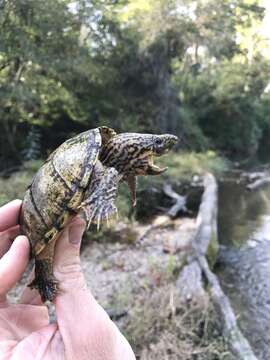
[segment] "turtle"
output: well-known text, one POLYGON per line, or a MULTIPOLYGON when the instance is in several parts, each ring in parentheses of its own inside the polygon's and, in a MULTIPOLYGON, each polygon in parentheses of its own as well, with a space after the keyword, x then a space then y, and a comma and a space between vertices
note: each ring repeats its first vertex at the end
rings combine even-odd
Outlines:
POLYGON ((31 247, 31 254, 35 261, 35 279, 28 285, 38 290, 43 301, 52 301, 59 290, 59 284, 53 273, 53 263, 55 243, 64 228, 72 216, 79 214, 85 219, 88 225, 95 223, 98 229, 101 222, 109 221, 117 216, 117 208, 115 204, 119 183, 127 182, 132 197, 132 205, 136 206, 136 178, 140 175, 158 175, 164 172, 167 168, 161 168, 155 165, 153 160, 155 156, 160 156, 168 152, 178 140, 176 136, 168 134, 159 135, 153 134, 129 133, 117 133, 111 128, 102 126, 81 133, 69 139, 62 144, 52 153, 34 176, 32 181, 25 194, 22 205, 20 219, 22 233, 28 237, 31 247))

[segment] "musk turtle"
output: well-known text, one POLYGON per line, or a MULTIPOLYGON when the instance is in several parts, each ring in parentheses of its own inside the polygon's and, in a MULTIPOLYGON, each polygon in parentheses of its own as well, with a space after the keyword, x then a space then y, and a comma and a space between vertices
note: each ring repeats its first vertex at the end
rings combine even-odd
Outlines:
POLYGON ((177 141, 177 137, 169 134, 159 135, 132 133, 123 133, 117 134, 113 129, 103 126, 82 133, 66 141, 53 152, 35 175, 24 197, 21 214, 21 225, 22 233, 28 237, 31 245, 31 252, 35 260, 35 278, 29 286, 38 289, 43 301, 52 301, 58 290, 59 284, 53 274, 53 263, 55 242, 71 216, 80 213, 88 223, 95 222, 99 228, 100 222, 108 220, 117 214, 115 203, 119 183, 124 181, 128 183, 134 207, 136 203, 136 175, 159 175, 167 169, 160 168, 153 163, 154 156, 160 156, 169 151, 177 141))

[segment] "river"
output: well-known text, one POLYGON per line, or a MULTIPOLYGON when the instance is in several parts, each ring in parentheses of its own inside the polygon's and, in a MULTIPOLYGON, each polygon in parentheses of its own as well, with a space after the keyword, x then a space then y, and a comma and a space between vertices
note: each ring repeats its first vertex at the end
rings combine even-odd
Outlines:
POLYGON ((270 360, 270 354, 270 186, 253 192, 247 191, 244 185, 239 182, 239 176, 235 174, 229 174, 225 180, 220 182, 219 191, 219 240, 221 244, 221 249, 217 272, 221 280, 222 287, 230 298, 233 307, 237 315, 240 327, 252 346, 259 360, 270 360))

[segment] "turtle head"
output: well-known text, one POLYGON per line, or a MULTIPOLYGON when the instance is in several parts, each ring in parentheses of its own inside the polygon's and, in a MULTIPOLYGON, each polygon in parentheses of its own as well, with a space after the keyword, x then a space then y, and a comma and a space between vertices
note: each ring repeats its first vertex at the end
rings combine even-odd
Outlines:
POLYGON ((133 206, 136 206, 136 175, 158 175, 164 172, 167 168, 161 168, 154 164, 154 158, 167 153, 177 143, 178 139, 176 136, 168 134, 159 135, 132 133, 123 133, 111 137, 107 143, 103 147, 100 156, 100 161, 106 166, 115 168, 120 175, 122 175, 122 180, 127 181, 130 190, 133 206))
POLYGON ((154 158, 167 153, 177 143, 178 139, 176 136, 168 134, 160 135, 133 133, 122 133, 111 138, 107 143, 102 151, 100 159, 105 166, 116 168, 118 172, 126 177, 132 175, 158 175, 164 172, 168 168, 161 168, 154 164, 154 158))
POLYGON ((162 168, 154 164, 155 157, 159 157, 169 152, 173 147, 177 143, 178 139, 176 136, 168 134, 160 135, 154 135, 142 134, 141 145, 138 144, 138 153, 137 157, 133 161, 134 165, 133 169, 136 175, 158 175, 166 171, 168 167, 162 168))

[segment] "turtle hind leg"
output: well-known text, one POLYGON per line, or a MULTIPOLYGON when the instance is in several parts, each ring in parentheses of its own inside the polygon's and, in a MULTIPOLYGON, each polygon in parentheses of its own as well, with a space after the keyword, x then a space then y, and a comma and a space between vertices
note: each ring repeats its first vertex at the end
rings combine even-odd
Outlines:
POLYGON ((35 259, 35 278, 28 286, 32 289, 34 288, 38 290, 40 295, 43 302, 52 301, 56 295, 59 289, 58 282, 54 276, 52 270, 52 263, 51 259, 35 259))
POLYGON ((30 288, 34 288, 38 290, 40 295, 43 302, 48 301, 52 301, 56 295, 59 291, 59 287, 58 282, 53 273, 53 264, 55 244, 59 234, 59 231, 55 228, 53 228, 49 231, 52 237, 46 245, 39 254, 35 256, 35 277, 33 281, 28 285, 30 288))

